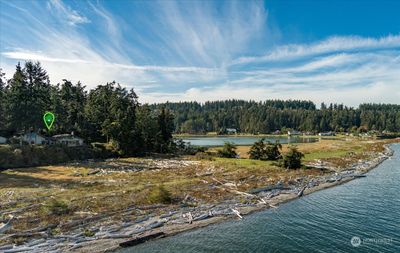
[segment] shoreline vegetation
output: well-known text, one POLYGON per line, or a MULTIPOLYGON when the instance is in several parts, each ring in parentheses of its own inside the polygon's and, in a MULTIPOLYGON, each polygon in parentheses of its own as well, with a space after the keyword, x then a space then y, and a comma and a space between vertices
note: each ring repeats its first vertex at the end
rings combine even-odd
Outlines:
MULTIPOLYGON (((0 173, 1 194, 0 217, 5 222, 7 216, 13 215, 14 219, 9 230, 0 236, 0 251, 11 252, 24 249, 33 252, 56 250, 79 252, 97 252, 112 251, 122 247, 132 246, 147 240, 168 236, 228 220, 238 219, 250 213, 271 208, 277 208, 283 203, 313 192, 347 182, 358 177, 363 177, 365 173, 377 166, 393 153, 387 145, 400 140, 379 140, 355 138, 348 138, 343 140, 323 140, 319 142, 298 144, 298 149, 305 154, 304 161, 306 168, 295 170, 289 170, 278 167, 271 161, 250 160, 244 155, 239 159, 231 158, 199 158, 195 156, 187 156, 179 158, 125 158, 71 163, 57 166, 44 166, 27 169, 10 169, 0 173)), ((243 155, 249 146, 239 146, 238 150, 243 155)), ((288 149, 288 145, 283 145, 283 152, 288 149)))

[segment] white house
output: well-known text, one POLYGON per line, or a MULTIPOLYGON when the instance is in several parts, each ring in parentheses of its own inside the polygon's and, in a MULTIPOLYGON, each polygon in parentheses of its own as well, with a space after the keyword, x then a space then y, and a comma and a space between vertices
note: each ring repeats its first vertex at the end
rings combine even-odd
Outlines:
POLYGON ((53 138, 57 144, 65 145, 69 147, 73 147, 82 146, 83 144, 83 139, 78 137, 73 134, 62 134, 58 135, 54 135, 53 138))
POLYGON ((4 144, 8 141, 7 140, 5 137, 1 137, 0 135, 0 144, 4 144))
POLYGON ((279 130, 277 130, 272 133, 275 135, 279 135, 283 133, 279 130))
POLYGON ((295 135, 300 135, 301 133, 301 132, 294 130, 290 131, 288 131, 288 135, 290 136, 295 135))
POLYGON ((228 134, 237 134, 237 130, 234 128, 226 128, 227 135, 228 134))
POLYGON ((43 145, 47 143, 47 139, 39 134, 35 132, 30 132, 32 133, 27 133, 21 136, 20 138, 21 140, 26 142, 30 144, 43 145))
POLYGON ((319 136, 335 136, 335 133, 331 131, 327 132, 323 132, 319 133, 319 136))

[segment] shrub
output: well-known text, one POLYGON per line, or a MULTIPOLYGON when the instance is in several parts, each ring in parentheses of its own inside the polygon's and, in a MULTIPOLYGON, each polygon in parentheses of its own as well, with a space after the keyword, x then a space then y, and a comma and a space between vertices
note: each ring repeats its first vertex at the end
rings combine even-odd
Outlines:
POLYGON ((205 152, 197 152, 195 155, 195 159, 200 160, 207 160, 211 161, 215 160, 215 158, 209 154, 205 152))
POLYGON ((45 205, 45 207, 48 213, 59 216, 62 215, 67 214, 71 212, 71 210, 68 205, 63 201, 53 199, 45 205))
POLYGON ((263 160, 264 160, 265 156, 265 147, 264 138, 259 141, 256 141, 251 147, 249 153, 248 151, 249 157, 250 159, 263 160))
POLYGON ((236 158, 237 156, 236 150, 237 148, 235 144, 230 142, 225 142, 223 148, 219 150, 218 151, 218 156, 228 158, 236 158))
POLYGON ((281 158, 280 148, 281 149, 282 148, 280 143, 278 141, 277 143, 273 144, 269 142, 264 142, 264 138, 259 141, 255 142, 252 146, 249 152, 248 152, 250 159, 265 160, 277 160, 281 158))
POLYGON ((281 144, 279 142, 275 142, 275 144, 268 142, 266 146, 266 154, 267 160, 277 160, 281 158, 281 154, 280 151, 282 148, 281 144))
POLYGON ((172 149, 175 153, 179 154, 188 155, 194 155, 199 152, 203 152, 207 151, 208 148, 203 146, 194 146, 189 143, 185 142, 181 139, 177 139, 174 143, 174 148, 172 149))
POLYGON ((296 169, 301 167, 302 166, 301 161, 304 156, 304 155, 302 152, 298 151, 297 147, 293 146, 290 146, 289 148, 289 152, 286 153, 280 161, 280 166, 289 169, 296 169))
POLYGON ((172 197, 170 192, 162 185, 159 186, 155 188, 153 188, 148 197, 148 201, 153 204, 156 203, 171 204, 172 202, 172 197))
POLYGON ((85 229, 84 232, 84 236, 87 237, 93 237, 95 234, 95 232, 89 229, 85 229))

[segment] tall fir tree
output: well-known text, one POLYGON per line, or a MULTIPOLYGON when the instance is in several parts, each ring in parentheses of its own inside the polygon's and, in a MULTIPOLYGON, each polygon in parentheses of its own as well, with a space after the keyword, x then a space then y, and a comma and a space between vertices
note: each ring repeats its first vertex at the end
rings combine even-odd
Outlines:
POLYGON ((5 78, 5 74, 0 67, 0 134, 6 130, 6 86, 7 82, 5 78))
POLYGON ((29 93, 27 79, 25 74, 21 67, 19 62, 16 67, 16 70, 13 76, 9 82, 8 92, 6 101, 6 109, 9 116, 8 119, 8 127, 13 130, 17 133, 21 131, 25 132, 29 130, 30 126, 28 119, 31 117, 30 112, 28 100, 29 100, 29 93))

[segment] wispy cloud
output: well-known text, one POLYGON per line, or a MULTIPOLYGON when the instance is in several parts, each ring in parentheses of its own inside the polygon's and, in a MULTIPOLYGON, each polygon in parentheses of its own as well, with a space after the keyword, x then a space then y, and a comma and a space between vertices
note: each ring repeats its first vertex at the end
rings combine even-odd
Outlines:
POLYGON ((397 103, 400 96, 400 91, 397 84, 393 84, 378 81, 362 87, 351 87, 336 89, 333 87, 328 87, 324 89, 315 89, 307 87, 298 87, 301 89, 294 89, 291 87, 280 87, 280 89, 276 89, 263 86, 253 87, 240 86, 234 87, 228 84, 209 89, 205 88, 193 88, 189 89, 184 92, 168 93, 159 93, 155 92, 146 93, 141 96, 141 100, 146 102, 153 103, 163 101, 197 101, 202 102, 229 99, 240 99, 262 101, 268 99, 290 99, 311 100, 318 104, 323 102, 328 103, 343 103, 352 106, 357 106, 361 103, 366 103, 370 102, 377 103, 397 103))
POLYGON ((109 62, 105 60, 96 62, 94 61, 89 61, 81 59, 76 59, 60 58, 48 56, 40 52, 18 51, 10 51, 6 52, 3 52, 2 55, 9 59, 25 60, 29 60, 46 62, 69 63, 101 64, 110 67, 133 70, 146 71, 172 72, 191 72, 206 73, 211 74, 218 70, 213 68, 191 67, 180 67, 160 66, 142 65, 144 66, 135 65, 131 65, 109 62))
POLYGON ((64 3, 60 0, 50 0, 47 6, 50 11, 55 11, 57 15, 61 18, 66 18, 67 21, 69 25, 74 25, 81 24, 90 23, 90 20, 86 17, 80 14, 75 10, 72 9, 68 6, 64 5, 64 3))
POLYGON ((390 35, 382 38, 366 38, 355 36, 349 36, 345 37, 335 36, 329 38, 325 40, 310 44, 298 44, 286 45, 275 48, 270 52, 264 55, 260 56, 241 57, 236 59, 232 62, 232 65, 259 62, 285 60, 289 60, 298 57, 310 56, 319 54, 340 52, 344 52, 356 50, 366 50, 400 48, 400 35, 390 35))
POLYGON ((35 53, 36 52, 31 52, 13 51, 9 51, 7 52, 3 52, 2 55, 9 59, 28 60, 40 61, 47 62, 71 63, 88 63, 90 62, 84 60, 78 59, 55 58, 44 55, 39 52, 35 53))
POLYGON ((279 44, 273 47, 276 29, 272 27, 267 10, 261 1, 237 1, 217 2, 205 1, 177 2, 173 1, 143 2, 115 2, 120 9, 111 9, 103 2, 64 2, 60 0, 51 0, 47 2, 30 2, 26 5, 19 2, 0 2, 6 10, 0 13, 0 36, 0 64, 10 78, 18 61, 29 60, 40 60, 50 75, 51 82, 56 83, 65 78, 82 82, 89 88, 114 80, 126 86, 139 90, 141 101, 148 102, 195 100, 202 101, 234 98, 262 100, 270 98, 289 98, 310 99, 316 102, 341 102, 351 105, 356 105, 361 102, 387 102, 398 103, 400 79, 400 35, 389 35, 379 38, 355 36, 334 36, 324 39, 301 44, 279 44), (47 3, 48 9, 43 8, 43 3, 47 3))

